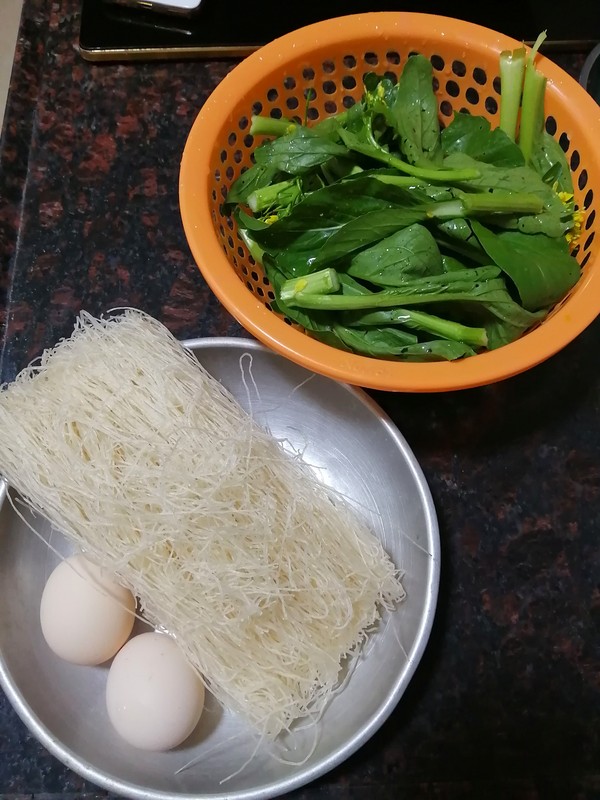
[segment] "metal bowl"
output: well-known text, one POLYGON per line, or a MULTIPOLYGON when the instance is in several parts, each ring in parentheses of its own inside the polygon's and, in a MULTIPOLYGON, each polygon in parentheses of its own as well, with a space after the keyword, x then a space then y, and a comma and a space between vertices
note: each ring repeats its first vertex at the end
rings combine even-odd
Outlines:
POLYGON ((166 753, 148 753, 132 748, 119 739, 109 724, 103 696, 108 667, 79 667, 57 659, 41 637, 39 605, 44 583, 61 555, 71 553, 71 546, 44 520, 19 506, 17 514, 3 489, 0 502, 0 682, 20 717, 46 748, 69 767, 96 784, 120 795, 147 800, 165 800, 175 798, 255 800, 277 797, 312 780, 339 764, 366 742, 392 712, 406 688, 423 654, 433 621, 439 580, 439 539, 435 511, 425 478, 407 443, 390 420, 364 392, 311 373, 250 340, 213 338, 184 342, 200 360, 271 433, 300 451, 324 481, 345 494, 366 517, 398 566, 405 571, 406 601, 386 619, 371 640, 342 691, 337 694, 316 726, 297 732, 283 744, 263 742, 236 716, 209 699, 198 729, 182 747, 166 753))
POLYGON ((591 51, 586 58, 580 76, 579 81, 582 85, 594 99, 600 105, 600 42, 591 51))

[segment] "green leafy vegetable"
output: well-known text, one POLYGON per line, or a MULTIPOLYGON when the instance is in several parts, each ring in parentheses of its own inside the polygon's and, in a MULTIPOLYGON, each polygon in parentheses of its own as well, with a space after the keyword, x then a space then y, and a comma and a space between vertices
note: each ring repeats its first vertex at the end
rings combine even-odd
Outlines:
POLYGON ((494 233, 474 219, 471 223, 474 233, 492 261, 504 271, 514 284, 524 308, 533 311, 549 307, 559 301, 575 284, 579 278, 579 266, 569 253, 565 240, 559 242, 542 235, 531 236, 518 232, 509 231, 494 233))
POLYGON ((441 131, 430 60, 417 54, 409 57, 397 81, 390 75, 365 74, 362 101, 309 127, 294 120, 253 116, 249 133, 264 138, 254 152, 254 164, 235 181, 223 204, 234 216, 242 242, 265 271, 275 293, 271 307, 327 345, 370 357, 414 361, 456 360, 509 344, 539 323, 579 280, 580 270, 569 249, 581 226, 581 212, 575 208, 570 170, 561 147, 542 127, 545 80, 534 64, 543 35, 529 52, 525 47, 500 55, 501 88, 500 125, 494 129, 486 118, 459 112, 441 131))
POLYGON ((407 332, 393 328, 383 328, 363 330, 354 329, 335 324, 333 330, 336 335, 349 349, 359 353, 376 357, 388 357, 402 352, 407 345, 413 345, 417 343, 417 337, 407 332))
POLYGON ((500 167, 516 167, 524 165, 525 161, 521 150, 511 137, 500 128, 492 129, 488 120, 483 117, 464 113, 456 113, 451 123, 441 132, 441 143, 444 156, 454 153, 463 153, 474 159, 500 167))
POLYGON ((376 311, 347 317, 346 324, 356 328, 370 328, 388 325, 399 325, 433 334, 445 338, 460 342, 464 342, 475 347, 485 347, 487 343, 487 335, 484 328, 468 326, 433 315, 429 313, 412 309, 400 308, 376 311))
POLYGON ((401 75, 393 105, 394 117, 400 140, 400 149, 410 164, 425 165, 441 163, 441 150, 438 102, 433 90, 433 69, 430 61, 421 55, 416 55, 409 59, 401 75))
POLYGON ((300 175, 305 173, 335 157, 346 156, 348 151, 345 147, 319 135, 310 129, 302 126, 296 126, 292 132, 284 135, 257 149, 255 156, 256 163, 292 175, 300 175))
POLYGON ((286 180, 264 186, 255 188, 247 195, 246 200, 249 207, 255 213, 269 211, 284 211, 287 213, 295 203, 301 199, 302 195, 302 188, 297 180, 286 180))
POLYGON ((463 169, 459 170, 443 169, 432 166, 425 166, 413 165, 403 160, 400 156, 390 152, 375 141, 371 131, 366 128, 363 137, 342 128, 339 134, 348 149, 394 168, 403 173, 426 180, 452 182, 450 181, 469 180, 477 176, 477 171, 473 169, 463 169))
POLYGON ((227 196, 226 203, 226 207, 233 207, 237 204, 246 204, 250 194, 261 188, 269 186, 277 176, 278 170, 269 165, 255 163, 252 167, 245 171, 230 189, 227 196))
POLYGON ((363 250, 353 257, 348 268, 348 274, 380 286, 397 286, 414 277, 438 274, 444 271, 441 254, 433 236, 427 228, 420 224, 416 224, 400 229, 371 247, 363 250))
POLYGON ((290 279, 283 284, 281 291, 288 305, 311 309, 338 311, 374 308, 389 308, 401 305, 418 305, 450 300, 471 301, 485 301, 489 291, 505 288, 502 279, 494 281, 500 274, 500 270, 493 266, 446 273, 407 281, 392 289, 353 295, 335 294, 318 294, 311 291, 306 292, 301 282, 296 279, 290 279))
POLYGON ((488 191, 499 190, 521 194, 536 195, 542 205, 542 209, 523 216, 517 212, 510 221, 503 220, 501 225, 513 227, 527 233, 542 233, 554 237, 563 237, 573 224, 572 214, 567 210, 555 190, 545 182, 539 174, 529 167, 525 166, 509 168, 499 168, 492 164, 477 162, 468 155, 461 153, 454 153, 445 158, 445 163, 453 167, 465 167, 476 164, 480 173, 478 177, 469 182, 470 187, 488 191))
MULTIPOLYGON (((467 356, 474 355, 476 351, 465 343, 452 340, 430 340, 421 343, 417 342, 406 344, 401 343, 406 334, 394 329, 383 329, 379 331, 363 331, 337 326, 333 329, 335 335, 346 349, 362 354, 380 358, 400 358, 406 361, 431 361, 454 360, 467 356)), ((325 337, 319 335, 320 340, 327 341, 325 337)))
POLYGON ((531 165, 547 184, 552 186, 557 185, 558 190, 573 194, 573 185, 571 173, 565 158, 564 153, 559 143, 544 130, 538 138, 531 154, 531 165))

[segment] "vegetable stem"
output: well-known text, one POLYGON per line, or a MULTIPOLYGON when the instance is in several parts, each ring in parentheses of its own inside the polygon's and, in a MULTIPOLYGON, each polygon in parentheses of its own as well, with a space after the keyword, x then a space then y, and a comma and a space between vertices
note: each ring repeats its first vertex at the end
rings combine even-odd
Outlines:
POLYGON ((449 292, 437 295, 416 293, 412 294, 406 294, 396 291, 385 291, 370 294, 352 296, 333 294, 308 294, 302 291, 296 292, 294 296, 285 301, 291 306, 314 310, 345 311, 375 308, 392 308, 401 303, 408 305, 416 305, 440 301, 456 301, 473 299, 468 292, 449 292))
POLYGON ((485 193, 461 194, 460 198, 452 200, 436 203, 429 208, 427 214, 429 218, 448 219, 466 217, 477 214, 540 214, 544 207, 543 202, 536 194, 527 193, 495 191, 485 193))
POLYGON ((254 136, 262 135, 267 136, 282 136, 293 132, 296 128, 298 124, 291 120, 284 118, 277 119, 259 115, 252 115, 249 133, 254 136))
POLYGON ((327 295, 340 290, 340 283, 336 271, 331 268, 327 268, 301 277, 286 280, 282 285, 280 291, 280 297, 283 302, 291 304, 298 295, 308 296, 317 295, 327 295))
POLYGON ((301 195, 302 191, 298 181, 294 179, 290 179, 262 187, 255 190, 248 196, 248 205, 254 213, 260 212, 275 207, 287 207, 296 202, 301 195))
POLYGON ((525 68, 526 52, 524 46, 512 51, 506 50, 501 52, 499 60, 501 87, 500 121, 499 126, 512 140, 516 140, 517 126, 522 93, 525 68))
POLYGON ((383 183, 409 189, 419 187, 428 186, 427 181, 406 175, 381 174, 374 174, 372 177, 382 183, 383 183))
POLYGON ((376 153, 366 153, 405 174, 427 181, 439 181, 449 183, 467 181, 476 179, 481 176, 479 170, 473 168, 451 169, 424 168, 409 164, 401 159, 386 151, 379 147, 376 153))
POLYGON ((466 215, 481 213, 502 213, 506 214, 523 213, 537 214, 542 212, 544 205, 542 199, 534 193, 493 191, 485 193, 463 194, 461 199, 466 215))
POLYGON ((282 298, 288 305, 309 309, 326 309, 332 311, 347 311, 374 308, 391 308, 402 305, 414 305, 444 300, 456 300, 475 299, 479 296, 484 296, 485 292, 480 292, 476 297, 472 292, 499 276, 501 270, 493 265, 489 267, 471 268, 451 273, 418 278, 392 289, 355 295, 341 294, 316 294, 314 288, 319 285, 316 280, 307 292, 303 283, 308 277, 288 280, 283 285, 282 298))
POLYGON ((346 146, 350 149, 379 161, 405 174, 428 181, 457 182, 473 180, 481 176, 479 170, 474 168, 451 169, 419 167, 408 163, 378 145, 372 137, 369 143, 362 142, 341 127, 338 134, 346 146))
POLYGON ((530 163, 536 139, 542 131, 544 111, 544 98, 547 79, 535 67, 534 60, 539 47, 547 36, 545 30, 537 39, 529 55, 526 66, 521 110, 521 118, 519 136, 519 144, 526 163, 530 163))
MULTIPOLYGON (((488 347, 488 338, 485 328, 468 326, 424 312, 405 308, 395 308, 390 312, 386 312, 385 325, 396 324, 419 330, 446 338, 465 343, 477 347, 488 347)), ((379 311, 374 313, 362 315, 358 323, 361 327, 369 325, 369 319, 373 317, 373 324, 382 324, 377 320, 379 311)))

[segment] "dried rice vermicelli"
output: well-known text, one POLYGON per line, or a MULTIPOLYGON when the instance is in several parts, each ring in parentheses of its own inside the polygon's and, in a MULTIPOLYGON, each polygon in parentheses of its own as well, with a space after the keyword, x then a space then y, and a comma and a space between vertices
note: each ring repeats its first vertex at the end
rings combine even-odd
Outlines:
POLYGON ((170 631, 220 702, 245 716, 260 731, 273 737, 297 720, 321 709, 338 683, 342 659, 358 649, 384 609, 391 609, 404 596, 399 574, 379 542, 355 512, 317 481, 307 467, 291 456, 241 408, 233 398, 159 322, 136 310, 127 310, 100 320, 82 312, 72 333, 0 391, 0 471, 18 492, 98 563, 111 569, 138 598, 146 619, 170 631))

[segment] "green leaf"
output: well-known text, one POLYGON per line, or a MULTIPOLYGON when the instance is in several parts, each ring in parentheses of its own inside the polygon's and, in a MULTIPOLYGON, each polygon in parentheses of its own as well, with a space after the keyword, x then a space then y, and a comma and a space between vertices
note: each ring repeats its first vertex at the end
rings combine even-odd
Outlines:
POLYGON ((396 232, 354 256, 347 271, 350 275, 380 286, 397 286, 410 279, 427 275, 440 274, 443 270, 441 255, 434 238, 427 228, 419 224, 413 224, 396 232))
POLYGON ((298 126, 293 132, 280 137, 270 142, 268 147, 261 147, 256 150, 255 155, 256 163, 270 169, 274 169, 292 175, 300 175, 309 171, 333 158, 346 156, 348 152, 346 147, 327 138, 320 136, 309 128, 298 126))
POLYGON ((333 330, 325 330, 321 331, 311 331, 311 337, 327 345, 346 352, 352 352, 351 348, 346 345, 337 335, 333 330))
POLYGON ((333 330, 338 339, 349 349, 359 354, 382 358, 394 359, 408 361, 428 361, 455 360, 462 357, 474 355, 475 351, 468 344, 451 340, 434 340, 422 342, 411 342, 403 341, 412 335, 394 328, 375 330, 359 330, 335 324, 333 330))
POLYGON ((356 280, 346 273, 338 273, 338 277, 341 287, 341 292, 343 295, 350 296, 366 295, 373 294, 373 292, 363 284, 356 280))
POLYGON ((489 259, 473 232, 468 220, 461 218, 456 218, 438 222, 433 235, 442 251, 449 250, 470 262, 478 264, 489 264, 489 259))
POLYGON ((580 269, 578 263, 569 253, 567 243, 562 239, 554 239, 541 235, 529 235, 514 231, 506 231, 496 234, 477 221, 472 219, 471 224, 474 233, 492 261, 500 267, 510 278, 514 284, 524 308, 530 311, 535 311, 552 306, 566 295, 580 277, 580 269))
POLYGON ((485 304, 486 311, 494 317, 498 321, 507 325, 521 333, 530 328, 543 319, 547 313, 545 309, 539 311, 533 312, 526 310, 512 299, 506 289, 502 290, 498 289, 492 296, 491 293, 485 304))
POLYGON ((528 311, 513 300, 502 281, 502 286, 498 283, 481 297, 478 302, 473 302, 466 298, 461 301, 441 307, 440 313, 446 313, 454 319, 459 319, 472 325, 485 327, 489 349, 494 349, 517 339, 525 332, 543 320, 547 314, 546 310, 532 312, 528 311))
POLYGON ((456 258, 452 256, 448 255, 441 255, 442 264, 443 272, 448 272, 457 271, 465 269, 465 264, 456 258))
POLYGON ((386 328, 361 330, 349 328, 341 325, 334 325, 333 330, 337 337, 351 350, 361 354, 379 358, 388 358, 397 356, 408 345, 417 343, 417 337, 412 334, 395 328, 386 328))
POLYGON ((357 126, 360 127, 364 124, 364 109, 361 103, 357 103, 344 111, 319 120, 311 129, 323 137, 328 138, 341 144, 339 133, 341 127, 353 129, 357 126))
POLYGON ((324 187, 307 195, 295 205, 289 214, 278 221, 253 232, 253 239, 277 261, 278 267, 289 277, 302 275, 330 265, 338 259, 374 242, 398 229, 425 218, 425 208, 417 204, 421 196, 402 188, 382 183, 374 178, 359 177, 353 180, 324 187))
POLYGON ((572 194, 573 188, 572 175, 564 153, 559 143, 544 130, 535 142, 531 157, 531 165, 547 184, 549 182, 546 177, 551 170, 555 173, 550 185, 557 182, 559 190, 572 194))
POLYGON ((334 232, 324 244, 312 263, 312 268, 317 269, 337 261, 372 243, 376 242, 397 230, 408 226, 418 221, 422 221, 426 215, 425 209, 419 205, 406 208, 390 208, 367 213, 347 223, 334 232))
POLYGON ((255 163, 239 176, 237 180, 233 183, 228 192, 225 203, 225 207, 231 206, 235 204, 245 204, 250 194, 259 189, 269 185, 278 174, 278 170, 275 166, 257 163, 255 163))
POLYGON ((290 239, 310 228, 323 231, 334 230, 347 222, 374 211, 418 206, 423 198, 422 194, 405 188, 383 183, 372 177, 359 175, 353 179, 323 187, 312 192, 295 205, 291 214, 265 229, 261 245, 273 245, 279 241, 287 244, 290 239))
POLYGON ((451 169, 441 169, 438 163, 429 162, 422 159, 419 164, 411 164, 375 140, 370 128, 366 124, 361 131, 355 132, 343 128, 339 130, 340 136, 348 149, 366 157, 385 164, 402 173, 428 181, 438 181, 448 183, 466 181, 478 176, 478 170, 472 168, 459 170, 451 169))
POLYGON ((544 209, 541 214, 530 214, 516 217, 511 221, 509 217, 493 223, 507 227, 511 227, 526 233, 542 233, 554 237, 562 237, 572 225, 572 217, 552 187, 545 183, 535 170, 528 166, 501 168, 494 165, 476 161, 464 153, 454 153, 444 158, 444 167, 463 168, 477 166, 480 172, 480 176, 469 182, 468 188, 498 189, 511 192, 526 193, 538 196, 543 203, 544 209))
POLYGON ((462 113, 456 113, 453 120, 441 133, 441 140, 444 156, 454 153, 463 153, 479 161, 492 164, 498 167, 510 167, 523 166, 525 162, 520 148, 504 131, 499 128, 492 129, 488 120, 481 116, 462 113))
POLYGON ((519 339, 531 326, 524 327, 519 325, 513 325, 501 319, 494 317, 485 324, 488 341, 488 348, 491 350, 496 349, 519 339))
POLYGON ((253 237, 259 232, 266 230, 269 226, 262 220, 248 214, 240 207, 236 207, 233 213, 233 217, 240 228, 248 231, 252 231, 253 237))
POLYGON ((445 361, 452 361, 475 355, 477 353, 470 346, 464 343, 451 340, 432 340, 408 346, 397 356, 406 361, 426 362, 445 361))
POLYGON ((430 61, 422 55, 415 55, 408 59, 401 74, 394 100, 393 113, 400 140, 401 149, 410 164, 419 165, 426 163, 439 164, 441 159, 440 132, 438 102, 433 89, 433 69, 430 61))
MULTIPOLYGON (((481 344, 476 338, 470 339, 459 329, 464 326, 456 324, 455 320, 485 329, 488 349, 493 349, 516 339, 546 316, 546 311, 529 312, 513 300, 507 290, 504 280, 491 279, 485 281, 474 289, 471 296, 467 293, 463 294, 461 299, 446 303, 443 294, 439 298, 442 302, 436 305, 437 317, 413 309, 399 308, 390 308, 342 313, 342 320, 346 326, 353 327, 389 326, 399 324, 424 330, 439 336, 481 344), (448 320, 440 319, 439 314, 448 314, 448 320)), ((475 333, 475 338, 481 334, 475 333)))

